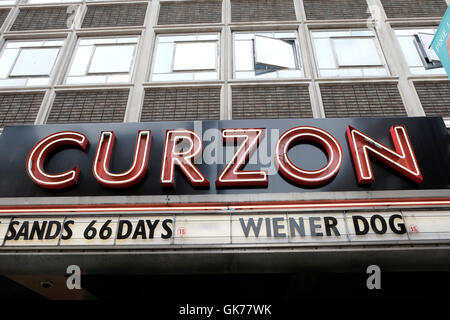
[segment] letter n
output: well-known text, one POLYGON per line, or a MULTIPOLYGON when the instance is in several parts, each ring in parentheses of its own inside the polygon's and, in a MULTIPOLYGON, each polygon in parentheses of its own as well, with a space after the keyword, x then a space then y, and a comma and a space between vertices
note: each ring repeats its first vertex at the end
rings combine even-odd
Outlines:
POLYGON ((423 179, 405 127, 403 126, 392 126, 390 130, 391 136, 395 147, 395 151, 387 147, 361 132, 350 126, 347 129, 347 136, 359 184, 370 184, 375 180, 369 158, 369 154, 384 164, 418 184, 422 183, 423 179))

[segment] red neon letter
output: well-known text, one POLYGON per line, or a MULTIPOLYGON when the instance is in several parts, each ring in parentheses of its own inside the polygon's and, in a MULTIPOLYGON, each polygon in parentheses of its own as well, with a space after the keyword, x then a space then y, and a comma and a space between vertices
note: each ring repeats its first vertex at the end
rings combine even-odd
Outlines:
POLYGON ((347 129, 347 137, 356 171, 359 184, 369 184, 373 182, 374 178, 369 158, 369 153, 384 164, 410 179, 418 184, 422 183, 423 179, 420 171, 406 131, 405 126, 393 126, 390 130, 393 142, 395 147, 395 151, 392 150, 371 138, 359 131, 349 126, 347 129))
POLYGON ((179 167, 189 180, 192 185, 196 187, 204 187, 209 186, 209 182, 193 163, 193 160, 202 152, 202 141, 196 133, 190 130, 167 130, 166 134, 163 159, 162 164, 160 184, 164 187, 174 187, 174 177, 175 165, 178 165, 179 167), (180 152, 176 150, 178 142, 185 141, 189 142, 189 146, 188 150, 180 152))
POLYGON ((110 131, 102 132, 100 138, 92 170, 95 177, 99 183, 108 188, 123 188, 132 186, 139 182, 145 175, 148 164, 149 154, 151 143, 151 131, 145 130, 140 130, 138 134, 134 155, 134 159, 130 169, 128 171, 120 173, 111 173, 109 169, 110 161, 115 139, 114 132, 110 131))
POLYGON ((279 171, 285 178, 300 185, 309 186, 318 186, 329 182, 336 176, 340 168, 342 161, 342 150, 338 142, 332 135, 321 129, 313 127, 296 127, 285 132, 280 138, 277 143, 275 160, 279 171), (288 156, 289 149, 294 144, 303 141, 312 142, 322 147, 327 154, 328 160, 327 165, 320 169, 312 171, 304 170, 298 167, 291 162, 288 156))
POLYGON ((216 186, 267 186, 268 182, 267 171, 242 171, 243 168, 253 152, 254 152, 265 133, 265 129, 223 129, 222 132, 223 141, 235 141, 242 140, 242 143, 233 157, 219 176, 219 177, 216 181, 216 186))
POLYGON ((41 187, 48 189, 61 189, 69 187, 77 183, 80 168, 76 167, 66 172, 59 174, 49 174, 44 171, 44 166, 47 155, 56 148, 63 146, 77 146, 84 150, 87 146, 88 140, 85 135, 77 132, 66 131, 62 132, 58 132, 48 136, 35 145, 28 156, 27 161, 27 173, 34 182, 41 187))

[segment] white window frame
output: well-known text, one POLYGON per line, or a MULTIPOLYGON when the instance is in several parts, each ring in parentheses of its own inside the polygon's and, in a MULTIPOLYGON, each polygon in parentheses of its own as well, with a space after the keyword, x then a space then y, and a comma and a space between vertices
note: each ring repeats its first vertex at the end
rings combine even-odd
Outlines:
POLYGON ((9 39, 5 41, 1 50, 0 55, 0 59, 7 49, 17 49, 18 51, 11 65, 10 66, 5 78, 0 78, 0 87, 29 86, 29 87, 36 86, 48 86, 51 77, 59 60, 61 54, 61 50, 63 47, 66 39, 56 38, 54 39, 51 38, 47 39, 9 39), (36 50, 41 49, 58 49, 58 51, 53 62, 53 64, 48 74, 13 75, 12 73, 17 63, 19 58, 22 51, 32 49, 36 50), (24 80, 24 84, 19 85, 17 84, 1 84, 2 81, 12 80, 12 81, 21 79, 24 80), (47 78, 47 84, 29 84, 35 79, 44 79, 47 78), (53 42, 57 41, 61 43, 60 45, 46 45, 46 42, 53 42), (9 45, 15 43, 20 43, 24 44, 16 47, 12 47, 8 48, 9 45), (29 46, 25 45, 27 43, 34 44, 29 46), (40 42, 40 44, 38 45, 35 44, 40 42))
POLYGON ((136 35, 123 35, 125 36, 85 37, 78 37, 76 48, 73 52, 69 66, 66 71, 64 82, 65 85, 95 85, 104 84, 127 83, 132 83, 133 81, 136 58, 139 50, 140 40, 140 36, 136 35), (111 71, 90 73, 89 70, 91 66, 97 47, 120 46, 130 46, 130 44, 134 46, 132 57, 130 64, 129 70, 126 72, 111 71), (70 75, 74 63, 79 49, 81 46, 93 46, 83 75, 70 75), (122 82, 108 81, 110 76, 119 76, 121 75, 130 77, 127 82, 122 82), (88 81, 89 77, 100 77, 102 76, 106 77, 105 81, 94 81, 90 82, 88 81), (136 38, 136 42, 117 42, 122 39, 131 38, 136 38), (85 78, 87 81, 73 82, 69 82, 71 78, 85 78), (93 43, 89 45, 81 45, 82 40, 92 40, 93 43), (107 39, 115 39, 115 42, 105 43, 100 42, 107 39), (99 40, 100 43, 95 43, 95 40, 99 40))
POLYGON ((220 37, 220 33, 216 32, 205 32, 203 33, 182 33, 158 34, 155 38, 152 60, 151 70, 148 78, 150 82, 187 82, 210 81, 217 81, 221 78, 220 62, 221 56, 220 37), (209 69, 177 70, 174 68, 176 53, 177 43, 216 43, 215 58, 215 69, 209 69), (165 72, 155 72, 158 55, 159 45, 162 43, 173 43, 173 48, 171 54, 171 58, 169 71, 165 72), (154 78, 159 76, 164 77, 164 75, 171 75, 175 76, 178 75, 182 78, 184 75, 187 79, 156 79, 154 78), (160 39, 166 37, 186 37, 186 40, 179 39, 174 41, 160 42, 160 39), (202 79, 201 74, 207 74, 209 73, 214 73, 217 75, 213 78, 202 79), (202 39, 209 36, 214 36, 216 39, 202 39), (201 79, 195 79, 198 75, 201 79), (197 39, 198 36, 201 39, 197 39))
POLYGON ((319 78, 350 78, 354 77, 359 78, 384 78, 390 76, 390 71, 383 51, 378 40, 375 30, 371 29, 310 29, 310 34, 316 69, 317 74, 319 78), (333 39, 373 39, 377 54, 381 64, 379 65, 366 65, 344 66, 340 66, 335 46, 333 43, 333 39), (330 46, 333 56, 332 58, 337 68, 320 68, 317 50, 315 43, 315 39, 328 39, 330 43, 330 46), (359 70, 361 74, 359 75, 347 75, 343 74, 333 75, 322 75, 321 72, 328 70, 359 70), (385 69, 385 75, 364 75, 364 69, 385 69), (330 34, 332 36, 322 37, 314 36, 314 34, 322 33, 321 32, 330 34), (370 32, 372 35, 352 35, 352 33, 360 33, 362 32, 370 32), (334 33, 349 33, 341 36, 337 35, 332 35, 334 33))
MULTIPOLYGON (((429 33, 430 30, 435 34, 437 27, 433 26, 428 27, 413 27, 395 28, 394 31, 397 42, 401 50, 402 57, 410 75, 418 77, 429 76, 439 77, 440 76, 446 76, 445 68, 440 68, 426 69, 422 61, 422 65, 415 65, 411 66, 408 64, 408 60, 402 47, 400 38, 414 38, 414 34, 425 33, 429 33), (415 69, 418 72, 414 72, 415 69), (423 70, 420 69, 423 68, 423 70)), ((421 55, 417 50, 418 57, 422 60, 421 55)), ((417 47, 414 49, 418 50, 417 47)))
MULTIPOLYGON (((298 32, 293 30, 281 30, 277 31, 269 30, 265 31, 244 31, 232 32, 232 75, 233 79, 238 80, 256 80, 279 79, 297 79, 305 77, 298 37, 298 32), (295 69, 287 69, 281 68, 277 70, 260 75, 256 75, 255 69, 251 70, 236 70, 236 41, 249 41, 245 40, 236 39, 236 35, 241 34, 250 34, 254 36, 258 35, 264 37, 268 37, 274 39, 286 41, 294 41, 293 46, 294 56, 296 67, 295 69), (280 76, 280 72, 287 71, 299 70, 299 75, 297 76, 288 77, 280 76), (254 72, 255 75, 250 77, 237 77, 236 74, 238 72, 254 72), (295 35, 292 37, 276 37, 275 34, 290 34, 295 35), (268 36, 267 34, 272 34, 272 36, 268 36)), ((253 60, 254 67, 256 63, 255 58, 256 53, 254 51, 254 40, 252 40, 253 60)))

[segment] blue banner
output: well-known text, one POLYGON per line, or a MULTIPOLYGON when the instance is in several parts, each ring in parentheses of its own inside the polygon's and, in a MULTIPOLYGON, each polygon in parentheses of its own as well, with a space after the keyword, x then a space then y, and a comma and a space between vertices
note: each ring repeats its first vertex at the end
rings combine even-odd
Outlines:
POLYGON ((450 35, 449 37, 450 29, 450 6, 446 12, 442 20, 431 44, 432 48, 438 56, 450 79, 450 35))

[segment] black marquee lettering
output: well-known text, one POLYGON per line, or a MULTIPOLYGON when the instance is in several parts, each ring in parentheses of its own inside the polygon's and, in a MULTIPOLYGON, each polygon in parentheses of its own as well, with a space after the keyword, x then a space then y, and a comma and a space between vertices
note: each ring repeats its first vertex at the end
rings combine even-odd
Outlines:
POLYGON ((149 239, 153 239, 154 237, 154 232, 160 220, 158 219, 157 219, 153 222, 153 224, 151 220, 146 220, 147 225, 149 228, 149 239))
POLYGON ((56 238, 59 234, 61 231, 61 223, 58 221, 49 221, 46 234, 45 237, 46 240, 56 239, 56 238), (56 227, 55 232, 52 234, 51 234, 54 224, 56 227))
POLYGON ((335 236, 340 236, 340 233, 336 226, 337 226, 338 222, 336 218, 334 217, 324 217, 324 219, 326 234, 327 236, 331 236, 331 231, 333 231, 335 236))
POLYGON ((365 235, 368 233, 369 229, 369 225, 367 220, 362 216, 352 216, 355 232, 356 235, 365 235), (362 222, 364 227, 362 231, 360 228, 359 221, 361 221, 362 222))
POLYGON ((141 236, 142 239, 147 239, 145 231, 145 225, 144 220, 139 220, 136 227, 135 231, 132 237, 132 239, 137 239, 138 236, 141 236))
POLYGON ((321 218, 319 217, 310 217, 309 220, 311 235, 312 236, 317 236, 322 237, 323 235, 323 233, 319 232, 315 231, 321 227, 321 225, 320 224, 316 224, 316 222, 320 221, 321 218))
POLYGON ((17 232, 16 231, 14 227, 15 225, 19 225, 21 224, 17 221, 11 221, 8 227, 8 231, 6 236, 5 239, 6 240, 13 240, 15 237, 17 232))
POLYGON ((373 215, 370 220, 370 223, 373 230, 376 234, 385 234, 387 230, 387 225, 385 220, 382 216, 378 215, 373 215), (380 221, 381 225, 381 230, 379 229, 376 223, 376 220, 380 221))
POLYGON ((162 234, 160 238, 167 239, 171 238, 173 233, 172 230, 171 226, 169 226, 169 224, 173 224, 173 220, 171 219, 166 219, 162 222, 162 226, 163 228, 166 232, 166 234, 162 234))
POLYGON ((120 220, 119 223, 118 228, 118 232, 117 239, 122 240, 120 239, 125 239, 129 237, 132 231, 132 223, 128 220, 120 220), (124 233, 123 234, 124 226, 126 226, 126 232, 124 233))
POLYGON ((406 227, 403 221, 403 219, 401 215, 397 214, 390 216, 389 221, 389 225, 392 231, 397 234, 403 234, 407 233, 406 227), (395 221, 396 219, 400 219, 402 222, 395 225, 395 221))
POLYGON ((303 237, 305 236, 305 232, 304 221, 302 217, 300 217, 298 218, 299 222, 298 225, 294 218, 289 218, 289 223, 290 235, 291 237, 295 237, 297 232, 303 237))
POLYGON ((28 235, 29 227, 29 223, 28 221, 24 221, 19 229, 15 238, 13 239, 15 240, 19 240, 22 236, 24 241, 29 239, 28 235))
POLYGON ((41 226, 39 222, 39 221, 34 221, 32 226, 31 229, 30 236, 30 240, 33 240, 36 234, 39 240, 42 240, 44 237, 45 230, 47 226, 47 221, 43 221, 42 224, 41 226))
POLYGON ((71 238, 73 234, 73 232, 70 226, 71 225, 75 223, 73 220, 69 220, 64 222, 64 226, 63 227, 67 234, 66 235, 62 234, 61 238, 63 239, 61 240, 67 240, 71 238))

